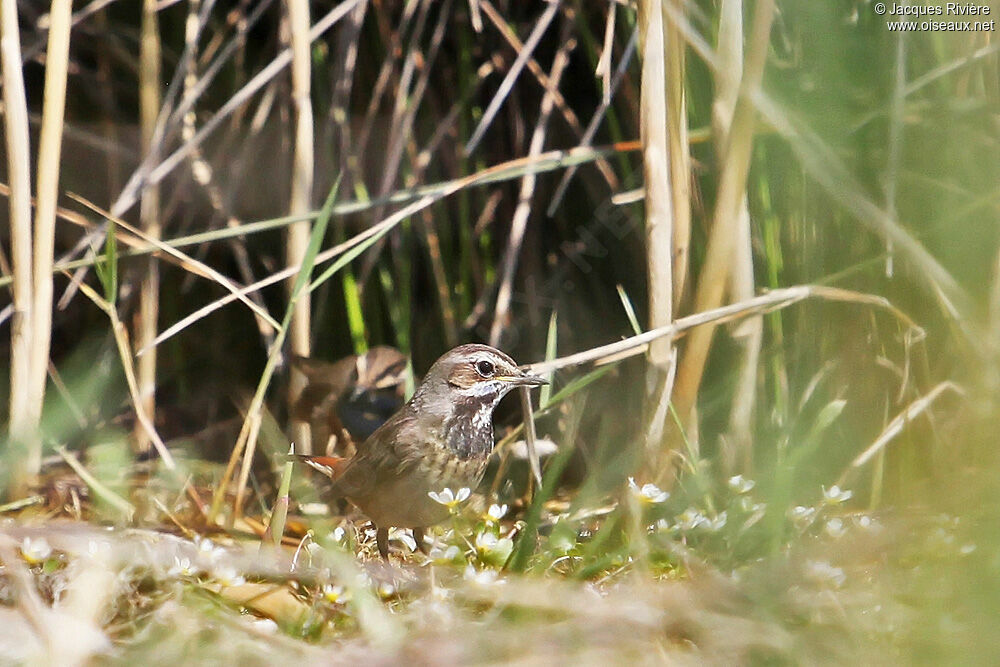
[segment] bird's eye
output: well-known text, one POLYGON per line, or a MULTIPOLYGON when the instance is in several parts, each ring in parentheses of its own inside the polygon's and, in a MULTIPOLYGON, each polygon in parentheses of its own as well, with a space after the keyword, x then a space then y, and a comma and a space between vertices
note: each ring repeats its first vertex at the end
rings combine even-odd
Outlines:
POLYGON ((475 367, 480 376, 487 378, 492 377, 495 373, 496 369, 494 364, 492 362, 485 360, 476 361, 475 367))

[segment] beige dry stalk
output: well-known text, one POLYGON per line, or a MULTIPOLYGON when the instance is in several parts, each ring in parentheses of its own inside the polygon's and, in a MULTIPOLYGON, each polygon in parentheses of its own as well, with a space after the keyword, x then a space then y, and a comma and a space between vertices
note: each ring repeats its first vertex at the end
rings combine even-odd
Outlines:
MULTIPOLYGON (((734 392, 728 430, 721 453, 721 464, 726 475, 749 474, 752 455, 751 429, 756 399, 757 369, 762 341, 763 323, 761 317, 752 317, 731 330, 740 352, 737 367, 738 376, 734 392)), ((743 58, 743 0, 724 0, 721 4, 717 50, 719 67, 714 70, 716 97, 712 109, 712 121, 716 155, 720 156, 720 163, 724 161, 729 132, 739 92, 743 58)), ((729 301, 738 302, 752 298, 755 292, 749 211, 745 189, 740 199, 736 225, 738 235, 730 278, 729 301)))
MULTIPOLYGON (((640 112, 640 126, 645 190, 647 277, 650 328, 657 329, 670 325, 674 316, 673 283, 674 202, 671 181, 670 137, 667 86, 668 71, 666 38, 660 1, 642 0, 639 4, 639 22, 642 59, 640 112)), ((646 466, 651 470, 661 469, 667 408, 672 393, 671 366, 675 357, 672 340, 667 336, 651 342, 647 354, 656 380, 646 398, 645 434, 646 466)))
POLYGON ((5 134, 10 190, 9 206, 14 309, 11 330, 10 418, 9 429, 13 446, 8 454, 13 458, 10 496, 19 497, 25 495, 30 477, 37 473, 38 466, 28 461, 40 462, 40 455, 27 454, 41 447, 37 435, 41 412, 40 404, 31 402, 32 314, 32 265, 30 155, 26 98, 21 68, 21 55, 17 5, 16 0, 0 0, 0 63, 2 67, 5 134))
MULTIPOLYGON (((313 133, 314 129, 311 93, 310 13, 308 0, 287 0, 288 23, 292 56, 291 70, 292 82, 292 99, 296 115, 296 125, 289 211, 290 215, 305 215, 310 212, 314 175, 313 133)), ((291 351, 297 355, 310 356, 310 323, 311 301, 309 293, 299 296, 290 324, 289 339, 291 351)), ((311 225, 307 219, 289 225, 286 231, 286 264, 290 267, 301 266, 309 242, 311 225)), ((302 454, 312 452, 307 423, 293 425, 293 438, 302 454)), ((305 378, 300 372, 293 370, 290 377, 287 400, 291 406, 305 387, 305 378)), ((294 280, 287 282, 289 292, 293 288, 294 280)))
MULTIPOLYGON (((140 121, 141 138, 144 157, 154 161, 159 159, 160 147, 156 145, 155 128, 161 105, 161 46, 158 23, 156 0, 143 0, 141 26, 139 75, 140 121)), ((157 337, 160 277, 158 260, 151 255, 146 261, 140 288, 138 313, 134 325, 135 350, 142 350, 157 337)), ((142 403, 142 411, 155 422, 156 399, 155 401, 157 359, 156 350, 153 349, 137 358, 136 378, 138 389, 137 400, 142 403)), ((141 193, 140 212, 140 226, 149 238, 159 240, 161 236, 159 185, 150 183, 141 193)), ((152 442, 144 426, 138 422, 133 431, 133 441, 136 451, 147 452, 152 442)))
MULTIPOLYGON (((44 103, 39 143, 34 241, 32 331, 30 367, 29 403, 33 414, 41 415, 45 392, 51 337, 53 286, 52 270, 54 251, 55 226, 58 192, 72 6, 71 0, 55 0, 50 7, 50 27, 46 57, 44 103)), ((41 442, 34 442, 28 453, 26 468, 32 474, 38 474, 41 461, 41 442)))

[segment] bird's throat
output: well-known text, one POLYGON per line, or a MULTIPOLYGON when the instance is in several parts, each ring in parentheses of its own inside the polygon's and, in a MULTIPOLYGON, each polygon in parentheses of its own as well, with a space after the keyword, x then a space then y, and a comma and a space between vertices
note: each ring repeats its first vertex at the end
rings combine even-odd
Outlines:
POLYGON ((493 410, 500 399, 500 395, 483 395, 481 396, 468 396, 455 402, 453 412, 445 423, 445 442, 448 448, 463 460, 485 458, 491 453, 494 446, 492 419, 493 410))

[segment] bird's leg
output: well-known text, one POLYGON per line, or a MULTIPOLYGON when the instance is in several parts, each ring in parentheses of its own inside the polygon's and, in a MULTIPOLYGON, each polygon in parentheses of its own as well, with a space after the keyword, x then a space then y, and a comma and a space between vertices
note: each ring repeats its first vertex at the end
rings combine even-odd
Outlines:
POLYGON ((382 559, 388 561, 388 528, 382 527, 377 527, 376 532, 376 540, 379 553, 381 555, 382 559))
POLYGON ((419 550, 425 555, 428 555, 429 551, 424 538, 425 536, 423 527, 416 527, 412 529, 413 537, 419 550))

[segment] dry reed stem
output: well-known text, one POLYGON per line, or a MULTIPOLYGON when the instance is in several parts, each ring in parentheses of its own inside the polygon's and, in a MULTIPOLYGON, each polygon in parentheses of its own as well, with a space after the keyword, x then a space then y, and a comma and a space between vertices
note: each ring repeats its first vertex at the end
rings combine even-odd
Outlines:
MULTIPOLYGON (((311 96, 311 54, 309 34, 310 10, 308 0, 286 0, 292 55, 292 98, 295 114, 295 134, 289 209, 289 215, 306 215, 311 209, 314 174, 314 126, 311 96)), ((311 297, 307 292, 297 299, 290 323, 289 343, 292 353, 306 357, 310 355, 311 297)), ((304 219, 290 225, 286 230, 286 266, 300 267, 309 243, 311 226, 308 220, 304 219)), ((287 399, 290 407, 305 387, 306 379, 299 371, 292 370, 289 380, 287 399)), ((312 449, 307 424, 294 425, 294 439, 298 444, 301 453, 311 453, 312 449)), ((290 294, 295 282, 290 279, 285 290, 290 294)))
POLYGON ((672 4, 674 10, 669 16, 685 17, 684 3, 680 0, 667 0, 661 3, 661 17, 666 49, 665 58, 666 92, 670 169, 670 184, 672 192, 672 235, 673 309, 677 312, 687 289, 690 238, 691 234, 691 159, 689 149, 689 134, 685 88, 686 82, 686 47, 681 28, 668 19, 667 4, 672 4))
POLYGON ((351 125, 350 102, 359 51, 359 36, 368 6, 368 2, 364 1, 359 3, 349 17, 346 24, 337 32, 334 49, 331 54, 331 60, 338 68, 338 75, 335 79, 325 126, 328 142, 335 152, 335 165, 330 169, 330 173, 349 174, 349 157, 351 146, 351 125), (335 136, 340 141, 332 141, 335 136))
POLYGON ((595 69, 595 73, 602 81, 602 97, 601 104, 606 107, 610 104, 613 93, 611 79, 611 64, 613 52, 614 37, 616 22, 616 2, 609 2, 601 55, 595 69))
MULTIPOLYGON (((510 315, 513 282, 524 237, 532 208, 532 203, 537 177, 534 173, 528 173, 522 179, 517 205, 515 209, 500 272, 500 280, 493 320, 489 337, 490 344, 495 347, 499 346, 502 332, 510 315)), ((528 158, 536 157, 542 153, 547 135, 547 126, 554 107, 554 92, 558 87, 572 51, 575 47, 575 40, 567 39, 566 28, 571 20, 567 17, 562 34, 561 45, 553 60, 552 70, 548 78, 552 86, 542 99, 539 116, 534 128, 529 146, 528 158)))
MULTIPOLYGON (((212 1, 200 6, 201 0, 190 0, 188 4, 188 17, 185 23, 185 48, 174 78, 186 68, 183 85, 184 89, 178 108, 170 112, 170 104, 166 103, 157 124, 158 135, 177 117, 181 118, 181 141, 187 141, 194 137, 197 130, 193 106, 214 76, 208 71, 200 78, 198 74, 199 65, 194 56, 212 1)), ((223 192, 215 179, 215 171, 198 146, 192 151, 190 177, 203 188, 212 207, 228 227, 239 227, 242 223, 233 212, 232 200, 246 164, 245 154, 254 143, 263 123, 251 123, 249 130, 242 130, 240 110, 233 114, 230 135, 235 136, 239 128, 242 147, 236 160, 226 159, 222 162, 233 167, 228 171, 231 187, 229 192, 223 192)), ((237 47, 246 48, 245 32, 259 17, 259 11, 269 3, 264 2, 250 16, 227 21, 236 24, 236 33, 223 51, 210 66, 210 70, 229 60, 229 53, 238 61, 237 47)), ((232 254, 243 283, 255 282, 250 256, 240 239, 229 238, 227 244, 232 254)), ((254 318, 265 348, 274 337, 274 327, 258 315, 254 318)), ((231 138, 217 148, 219 155, 228 155, 237 150, 231 138)), ((248 297, 264 311, 263 299, 255 292, 248 297)), ((203 54, 201 61, 209 60, 212 49, 210 44, 203 54)), ((175 190, 175 196, 180 196, 182 189, 175 190)), ((216 41, 223 39, 220 32, 216 37, 216 41)), ((188 284, 189 276, 182 289, 188 284)))
MULTIPOLYGON (((231 115, 244 105, 250 98, 281 73, 292 61, 291 47, 279 52, 271 62, 255 75, 231 97, 206 121, 192 138, 185 142, 164 159, 155 164, 150 161, 144 161, 136 169, 111 208, 113 215, 120 216, 136 203, 140 189, 149 185, 158 183, 189 157, 191 153, 231 115)), ((362 0, 346 0, 332 9, 312 26, 309 32, 309 41, 315 41, 352 10, 362 0)))
MULTIPOLYGON (((732 401, 727 435, 721 452, 722 468, 729 475, 740 473, 749 474, 752 457, 751 427, 756 403, 757 372, 763 335, 763 320, 759 317, 747 319, 733 330, 733 337, 739 348, 737 379, 732 401)), ((712 106, 712 121, 716 155, 724 158, 730 128, 739 92, 741 69, 743 58, 743 0, 724 0, 721 4, 717 48, 719 66, 714 72, 716 87, 715 99, 712 106)), ((730 301, 737 302, 752 298, 755 292, 752 244, 747 196, 745 190, 739 204, 736 227, 739 237, 734 251, 732 271, 730 277, 730 301)))
MULTIPOLYGON (((141 145, 145 159, 158 160, 160 147, 155 140, 155 128, 161 105, 161 45, 155 0, 143 0, 142 9, 139 66, 139 94, 141 145)), ((136 350, 145 348, 157 335, 159 308, 160 277, 158 260, 152 256, 146 260, 140 287, 138 312, 133 323, 135 335, 134 345, 136 350)), ((142 355, 136 362, 138 400, 142 402, 143 412, 155 423, 157 354, 153 349, 150 354, 142 355)), ((157 185, 151 184, 141 192, 140 213, 140 226, 147 238, 157 240, 161 238, 160 205, 160 191, 157 185)), ((152 444, 142 423, 133 428, 133 441, 136 451, 147 452, 152 444)))
MULTIPOLYGON (((668 110, 668 83, 666 34, 659 1, 643 0, 639 4, 639 27, 642 58, 640 110, 640 133, 643 150, 643 169, 645 192, 646 236, 646 266, 650 328, 657 329, 669 325, 673 318, 675 306, 673 299, 674 212, 673 189, 671 185, 670 130, 671 115, 668 110)), ((668 406, 673 386, 664 380, 673 376, 671 366, 675 359, 671 337, 654 338, 647 354, 657 378, 646 398, 645 437, 646 463, 650 470, 657 469, 661 459, 668 406)))
POLYGON ((31 402, 32 373, 30 364, 33 335, 32 294, 32 262, 30 154, 26 100, 21 68, 20 40, 16 0, 0 0, 0 62, 2 66, 4 111, 8 179, 11 190, 9 201, 9 215, 11 246, 11 268, 14 279, 12 293, 13 315, 11 329, 9 430, 12 442, 27 449, 23 451, 12 450, 13 472, 9 494, 15 497, 25 495, 30 477, 37 474, 40 455, 27 454, 41 447, 36 438, 42 407, 31 402))
MULTIPOLYGON (((52 269, 54 254, 55 222, 57 205, 70 33, 71 0, 55 0, 50 7, 51 25, 46 56, 44 102, 38 156, 34 243, 33 249, 34 261, 32 282, 33 296, 31 333, 30 381, 28 401, 34 411, 40 416, 44 402, 51 337, 53 290, 53 278, 52 269)), ((26 467, 31 474, 37 474, 41 463, 41 442, 29 449, 26 467)))
MULTIPOLYGON (((774 0, 762 0, 756 7, 751 34, 751 42, 744 69, 740 95, 734 112, 714 211, 705 260, 695 293, 694 310, 700 312, 715 308, 722 302, 738 232, 735 226, 738 220, 739 206, 744 194, 753 141, 755 108, 751 96, 760 86, 768 52, 769 39, 774 10, 774 0)), ((689 423, 711 345, 714 327, 697 329, 686 344, 677 374, 674 403, 683 425, 689 423)))

